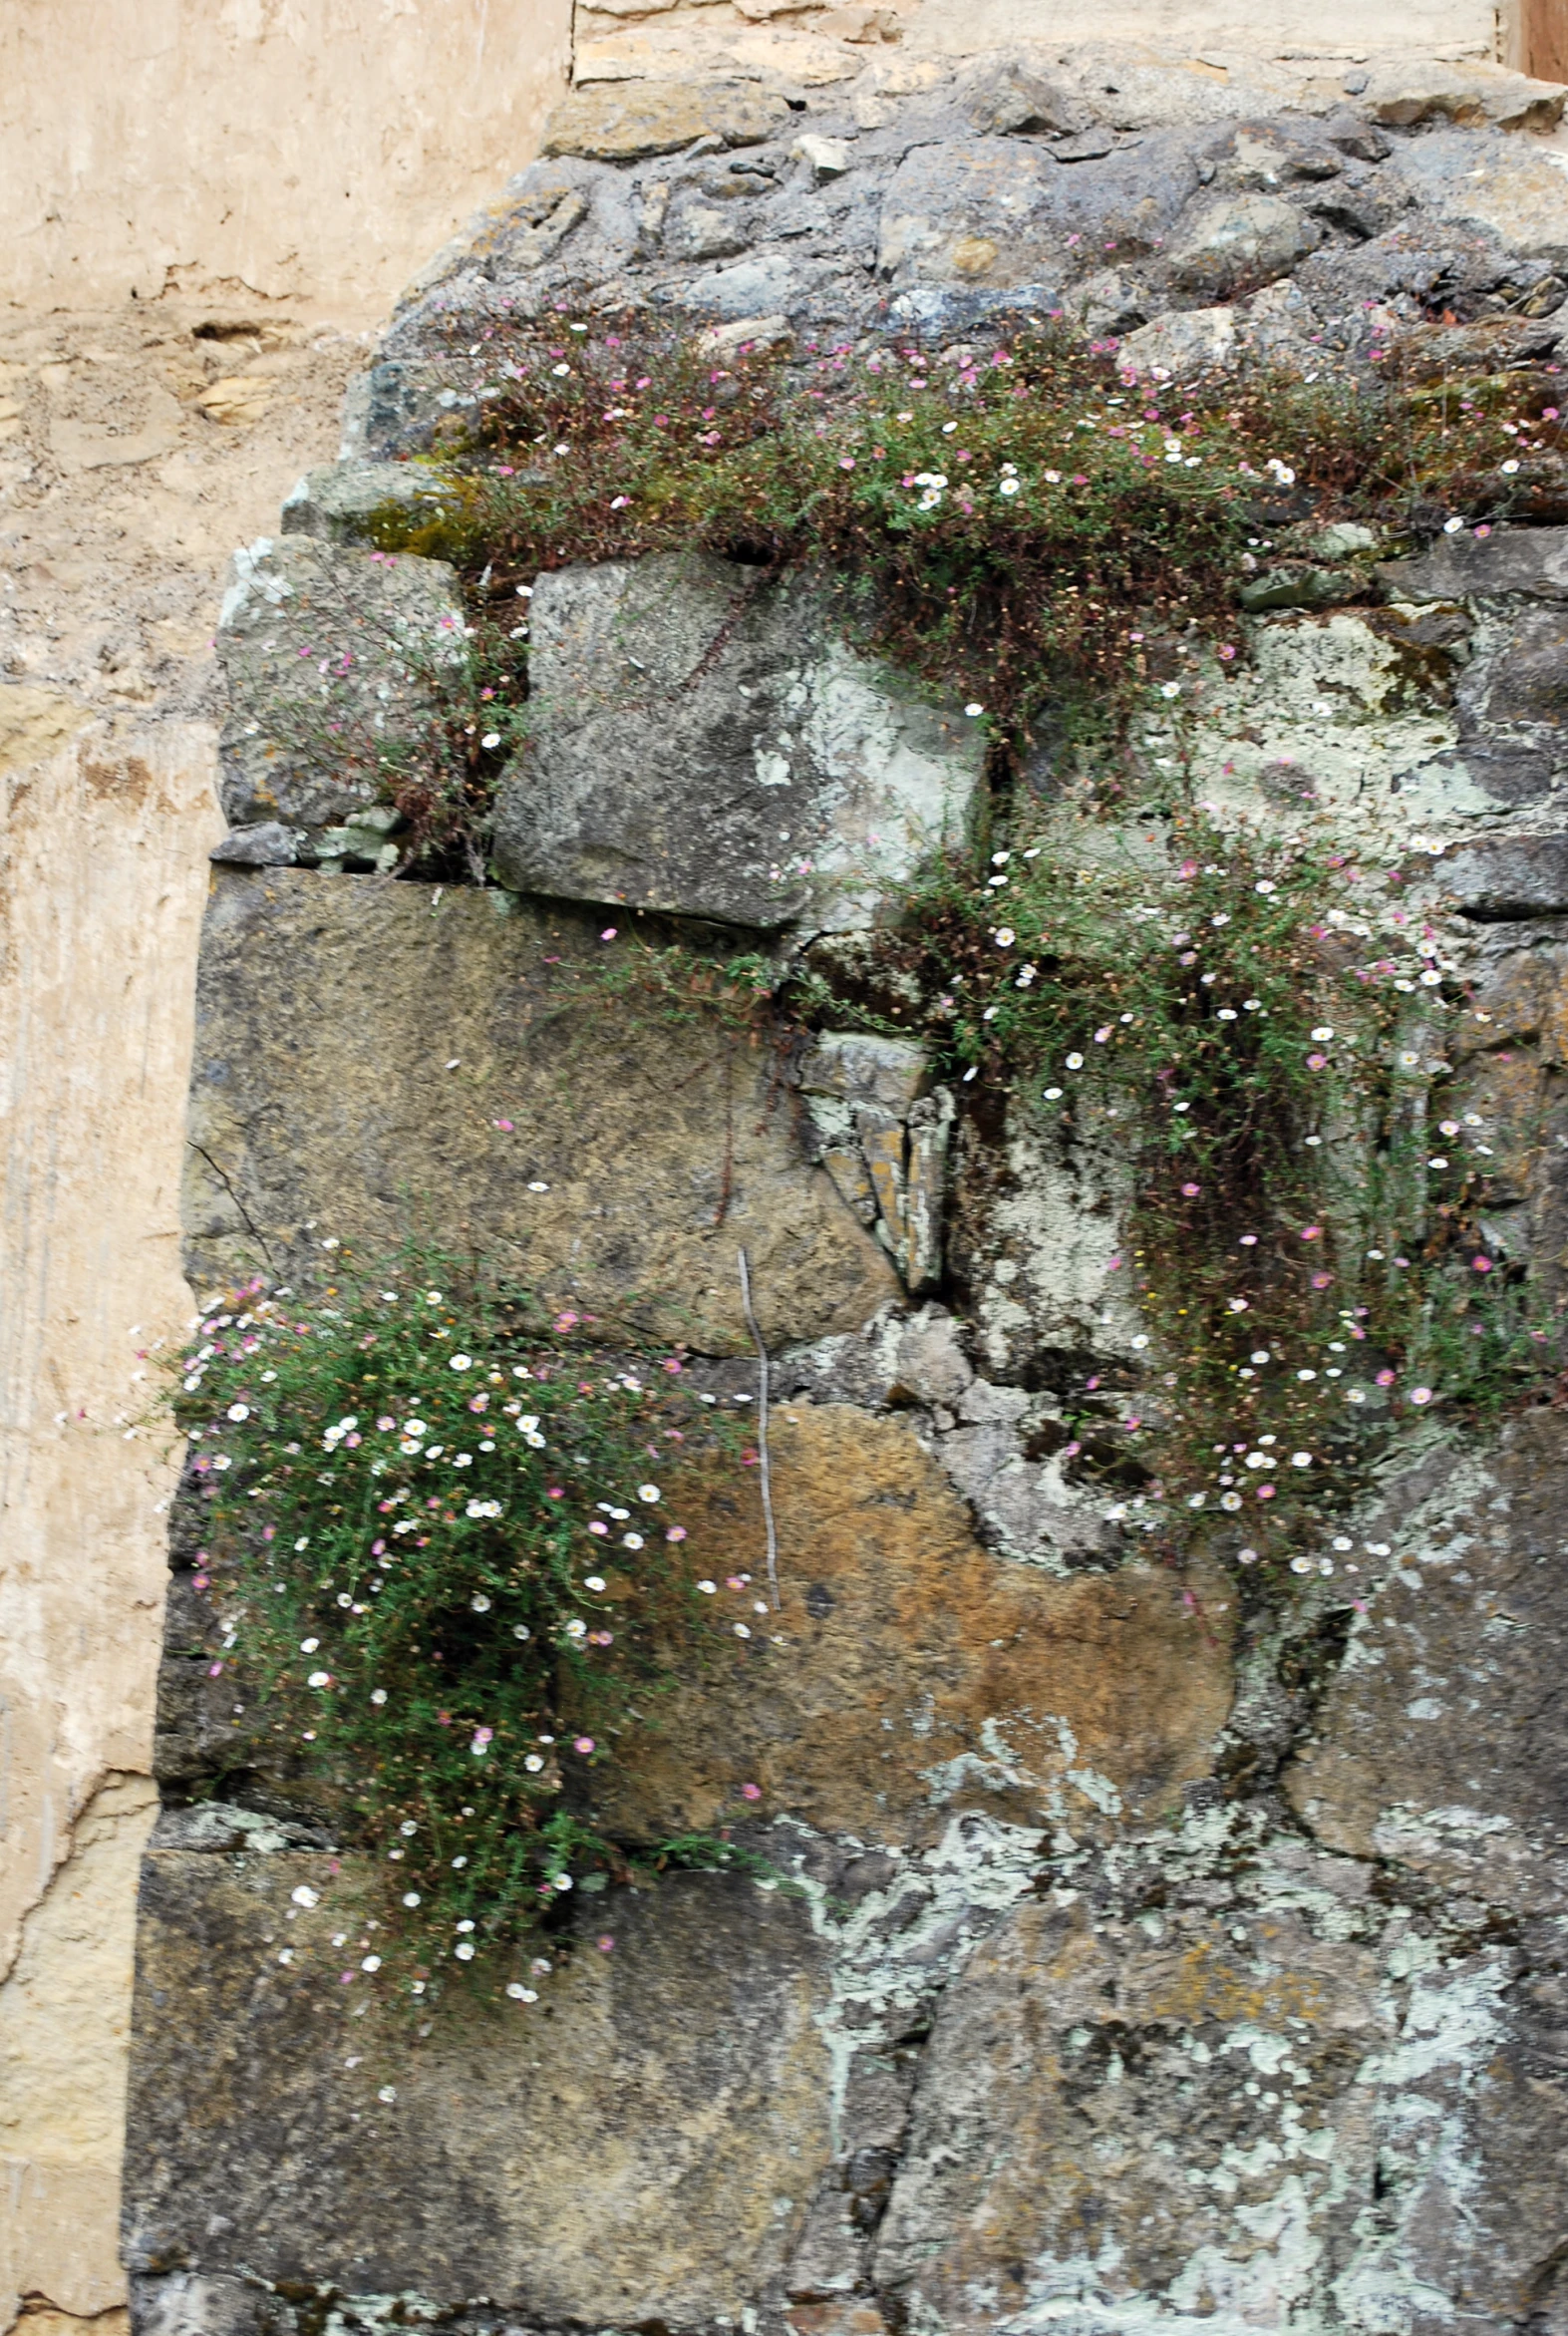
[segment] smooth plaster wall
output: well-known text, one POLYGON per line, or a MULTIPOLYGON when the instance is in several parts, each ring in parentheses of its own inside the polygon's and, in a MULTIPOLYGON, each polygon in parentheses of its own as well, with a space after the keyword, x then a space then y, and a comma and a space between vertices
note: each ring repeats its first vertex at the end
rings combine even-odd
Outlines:
POLYGON ((0 219, 6 222, 0 293, 13 304, 77 307, 171 291, 354 303, 371 316, 385 309, 419 261, 535 150, 538 123, 563 84, 569 64, 570 0, 12 0, 0 13, 0 219))

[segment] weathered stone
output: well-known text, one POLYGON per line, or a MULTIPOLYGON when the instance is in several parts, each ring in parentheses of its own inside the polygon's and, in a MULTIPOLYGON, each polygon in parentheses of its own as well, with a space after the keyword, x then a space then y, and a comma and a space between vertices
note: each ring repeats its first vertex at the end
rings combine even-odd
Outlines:
POLYGON ((805 164, 818 183, 827 182, 841 175, 850 167, 851 151, 844 141, 807 133, 798 138, 791 149, 791 156, 805 164))
POLYGON ((822 592, 798 578, 774 583, 762 572, 701 555, 664 555, 635 563, 559 570, 538 579, 532 604, 530 746, 500 787, 494 856, 503 880, 525 890, 711 918, 763 929, 851 930, 873 922, 886 891, 906 882, 928 853, 964 837, 980 777, 981 746, 958 712, 934 708, 888 670, 868 663, 841 640, 822 592))
POLYGON ((1257 194, 1217 203, 1200 216, 1171 256, 1172 281, 1183 290, 1212 297, 1269 281, 1287 273, 1316 246, 1320 231, 1295 205, 1276 196, 1257 194))
POLYGON ((1568 834, 1489 838, 1460 848, 1444 859, 1444 878, 1462 914, 1481 921, 1521 919, 1539 915, 1568 913, 1568 834))
POLYGON ((419 522, 439 518, 445 500, 441 476, 422 466, 349 461, 313 470, 302 477, 281 505, 282 534, 306 534, 340 544, 366 544, 372 539, 368 521, 386 510, 419 522))
POLYGON ((1066 137, 1092 128, 1093 113, 1078 90, 1049 79, 1018 57, 986 62, 967 78, 957 103, 977 134, 991 136, 1047 134, 1066 137))
POLYGON ((216 863, 246 866, 285 866, 293 863, 296 855, 295 838, 292 832, 276 821, 232 830, 209 851, 208 858, 216 863))
MULTIPOLYGON (((719 1875, 687 1876, 597 1899, 583 1926, 613 1930, 614 1953, 594 1953, 589 1937, 541 1983, 538 2005, 453 2011, 419 2047, 394 2012, 365 2008, 373 1986, 342 1988, 329 1932, 358 1921, 354 1864, 339 1878, 322 1855, 219 1857, 155 1851, 145 1866, 127 2169, 127 2258, 138 2272, 198 2260, 205 2279, 233 2267, 272 2282, 330 2282, 343 2296, 412 2293, 460 2302, 482 2295, 523 2320, 610 2325, 651 2311, 676 2327, 733 2319, 785 2259, 828 2148, 828 2057, 815 2020, 824 2005, 823 1958, 801 1904, 719 1875), (307 1880, 321 1892, 321 1905, 290 1914, 290 1889, 307 1880), (281 1968, 276 1953, 285 1938, 296 1960, 281 1968)), ((218 2336, 261 2336, 265 2320, 216 2322, 218 2336)), ((181 2326, 158 2318, 153 2283, 143 2290, 152 2326, 181 2326)))
POLYGON ((789 347, 795 338, 787 319, 782 315, 745 317, 726 324, 709 327, 699 336, 698 347, 701 354, 726 361, 746 348, 762 352, 789 347))
POLYGON ((1170 313, 1128 334, 1119 350, 1119 363, 1136 375, 1178 379, 1224 366, 1236 350, 1236 309, 1224 305, 1170 313))
POLYGON ((617 1831, 646 1838, 720 1823, 748 1779, 764 1787, 764 1811, 864 1841, 933 1843, 959 1812, 1100 1839, 1178 1808, 1183 1785, 1203 1775, 1230 1705, 1228 1650, 1233 1607, 1220 1577, 1201 1577, 1202 1610, 1184 1600, 1177 1576, 1141 1563, 1068 1581, 983 1551, 960 1502, 904 1419, 785 1402, 773 1413, 772 1458, 783 1610, 766 1621, 751 1604, 767 1594, 756 1472, 717 1474, 706 1502, 684 1497, 692 1564, 719 1580, 749 1570, 751 1583, 723 1601, 755 1634, 666 1696, 646 1737, 625 1740, 614 1787, 607 1780, 599 1815, 617 1831))
POLYGON ((906 1113, 923 1089, 929 1073, 927 1052, 918 1042, 858 1033, 818 1032, 800 1068, 799 1081, 803 1094, 848 1104, 873 1101, 900 1115, 906 1113))
POLYGON ((1388 563, 1377 571, 1392 599, 1411 601, 1449 600, 1520 592, 1553 599, 1568 598, 1568 527, 1498 529, 1483 539, 1470 534, 1444 535, 1418 559, 1388 563))
POLYGON ((229 708, 221 739, 223 809, 235 827, 277 821, 309 829, 346 816, 374 801, 373 742, 386 727, 412 727, 431 710, 435 669, 462 655, 466 628, 453 570, 444 562, 339 549, 303 534, 274 543, 264 538, 234 556, 234 576, 222 603, 216 647, 228 686, 229 708), (348 771, 337 760, 345 733, 356 734, 365 759, 348 771))
POLYGON ((621 993, 611 1010, 596 964, 610 949, 578 915, 511 904, 504 894, 285 871, 217 877, 205 931, 198 996, 186 1213, 189 1272, 205 1288, 259 1266, 309 1278, 328 1233, 373 1252, 428 1227, 425 1209, 439 1195, 438 1233, 462 1227, 494 1267, 546 1297, 655 1336, 720 1350, 748 1346, 737 1286, 736 1246, 747 1245, 762 1323, 774 1343, 860 1325, 898 1287, 888 1262, 802 1154, 791 1097, 772 1081, 770 1060, 720 1023, 664 1022, 658 998, 621 993))
POLYGON ((1254 1862, 1217 1829, 1209 1856, 1192 1835, 1118 1856, 1113 1868, 1081 1858, 1043 1902, 1017 1906, 944 1996, 918 2079, 911 2132, 879 2237, 872 2273, 880 2306, 894 2323, 972 2336, 1000 2327, 1121 2328, 1439 2327, 1462 2315, 1494 2328, 1553 2323, 1562 2307, 1557 2140, 1565 2113, 1560 1923, 1513 1947, 1474 1903, 1434 1909, 1419 1886, 1407 1900, 1398 1867, 1369 1868, 1286 1837, 1264 1843, 1254 1862))
POLYGON ((1338 570, 1300 562, 1269 567, 1243 582, 1236 591, 1239 604, 1251 614, 1286 608, 1327 608, 1357 599, 1362 588, 1358 578, 1338 570))
POLYGON ((774 135, 789 117, 784 100, 745 84, 693 81, 600 83, 575 89, 562 101, 547 125, 542 151, 545 156, 578 156, 610 162, 625 162, 681 151, 703 137, 715 137, 731 148, 759 144, 774 135))
POLYGON ((1359 104, 1380 125, 1405 129, 1435 122, 1474 128, 1489 126, 1511 131, 1549 132, 1562 119, 1566 93, 1560 86, 1484 65, 1439 63, 1413 58, 1375 69, 1359 104))
POLYGON ((1198 183, 1192 137, 1174 131, 1150 137, 1141 147, 1109 156, 1101 163, 1063 170, 1048 150, 1005 138, 979 138, 917 146, 901 161, 882 201, 878 271, 898 284, 984 280, 988 287, 1011 288, 1067 280, 1080 271, 1079 251, 1091 251, 1102 265, 1108 245, 1123 265, 1155 253, 1173 231, 1180 211, 1198 183))
POLYGON ((1458 326, 1427 326, 1403 334, 1395 346, 1407 377, 1416 381, 1440 381, 1465 372, 1500 373, 1550 354, 1563 327, 1557 315, 1533 319, 1498 317, 1458 326))
POLYGON ((1359 1856, 1395 1859, 1440 1885, 1520 1912, 1559 1912, 1568 1880, 1568 1715, 1555 1693, 1544 1693, 1540 1667, 1568 1624, 1568 1590, 1560 1560, 1564 1503, 1568 1497, 1568 1435, 1559 1414, 1526 1413, 1491 1456, 1444 1455, 1389 1504, 1395 1562, 1354 1626, 1351 1658, 1328 1686, 1314 1742, 1299 1753, 1286 1778, 1290 1798, 1321 1841, 1359 1856))
MULTIPOLYGON (((1455 131, 1434 133, 1407 143, 1402 149, 1398 168, 1427 217, 1475 225, 1522 258, 1568 259, 1568 198, 1564 172, 1550 148, 1503 134, 1478 135, 1455 131)), ((1560 108, 1564 98, 1559 90, 1552 102, 1560 108)))

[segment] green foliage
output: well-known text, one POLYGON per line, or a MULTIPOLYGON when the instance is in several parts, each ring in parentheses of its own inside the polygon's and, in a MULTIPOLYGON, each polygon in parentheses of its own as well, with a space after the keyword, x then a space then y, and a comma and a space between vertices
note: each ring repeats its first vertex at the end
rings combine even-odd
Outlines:
POLYGON ((1458 509, 1474 521, 1564 515, 1563 430, 1547 375, 1408 383, 1395 356, 1380 377, 1301 379, 1266 368, 1192 385, 1140 386, 1119 372, 1111 345, 1074 346, 1054 328, 1027 327, 1005 347, 943 354, 893 339, 869 349, 810 348, 798 362, 751 350, 717 362, 687 338, 624 334, 564 317, 486 327, 481 366, 502 388, 450 443, 436 516, 389 506, 374 527, 381 547, 453 558, 467 581, 473 624, 470 664, 447 686, 448 706, 430 739, 388 757, 388 797, 409 809, 414 860, 427 869, 453 834, 481 843, 490 791, 517 739, 519 626, 534 577, 551 567, 695 547, 770 567, 814 565, 835 580, 848 628, 936 685, 982 703, 995 735, 1024 750, 1047 708, 1092 740, 1112 740, 1149 680, 1166 676, 1188 635, 1243 655, 1236 596, 1252 562, 1311 551, 1317 526, 1348 517, 1422 536, 1458 509))
POLYGON ((958 865, 941 871, 881 948, 881 968, 923 1003, 908 1011, 972 1095, 1019 1086, 1050 1150, 1126 1189, 1124 1273, 1131 1356, 1077 1382, 1072 1474, 1129 1494, 1111 1511, 1159 1532, 1177 1550, 1199 1539, 1274 1569, 1323 1537, 1326 1519, 1363 1490, 1394 1429, 1434 1409, 1471 1422, 1540 1384, 1554 1356, 1520 1260, 1504 1255, 1486 1221, 1491 1130, 1476 1112, 1443 1115, 1450 1025, 1464 1010, 1463 988, 1429 924, 1399 906, 1397 887, 1314 838, 1264 839, 1193 814, 1121 836, 1091 819, 1057 824, 1049 841, 996 852, 985 884, 958 865))
POLYGON ((522 1302, 486 1292, 451 1261, 412 1255, 388 1272, 342 1268, 338 1283, 310 1305, 255 1284, 200 1324, 175 1400, 206 1505, 210 1592, 235 1636, 235 1659, 264 1692, 280 1756, 319 1778, 382 1863, 388 1975, 436 1992, 457 1966, 505 1957, 585 1871, 627 1869, 587 1817, 593 1777, 680 1656, 703 1646, 702 1599, 682 1562, 685 1534, 672 1501, 684 1432, 677 1357, 635 1365, 595 1352, 569 1311, 542 1333, 522 1302))

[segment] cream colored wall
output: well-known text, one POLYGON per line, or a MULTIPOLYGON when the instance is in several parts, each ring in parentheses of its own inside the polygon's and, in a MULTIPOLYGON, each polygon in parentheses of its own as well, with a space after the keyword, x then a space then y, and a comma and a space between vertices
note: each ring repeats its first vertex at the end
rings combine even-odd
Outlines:
POLYGON ((0 2330, 24 2309, 31 2336, 64 2336, 74 2320, 123 2316, 117 2213, 138 1861, 155 1810, 149 1763, 165 1566, 162 1538, 171 1457, 134 1427, 150 1396, 138 1350, 183 1330, 177 1216, 195 949, 217 815, 211 631, 228 552, 266 527, 301 470, 335 456, 342 391, 399 288, 470 210, 529 159, 569 68, 569 0, 13 0, 0 11, 0 2330), (247 392, 216 422, 195 401, 214 376, 243 377, 247 392), (193 329, 215 317, 260 328, 216 343, 193 329))
POLYGON ((81 306, 217 286, 274 300, 352 301, 367 315, 385 308, 415 265, 529 153, 537 121, 566 74, 571 0, 12 0, 0 13, 0 218, 7 223, 0 292, 14 303, 81 306))

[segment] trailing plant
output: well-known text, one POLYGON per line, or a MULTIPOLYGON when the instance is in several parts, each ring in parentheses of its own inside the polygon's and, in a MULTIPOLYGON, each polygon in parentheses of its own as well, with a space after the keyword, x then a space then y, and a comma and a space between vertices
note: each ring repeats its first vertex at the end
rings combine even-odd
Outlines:
MULTIPOLYGON (((449 443, 433 515, 389 506, 374 524, 380 545, 454 558, 467 581, 476 625, 509 642, 540 571, 693 546, 769 567, 812 565, 840 592, 845 623, 878 650, 983 708, 997 737, 1024 751, 1048 708, 1096 739, 1112 739, 1149 681, 1175 673, 1178 648, 1206 641, 1228 662, 1244 652, 1237 594, 1259 566, 1284 553, 1310 555, 1326 520, 1369 520, 1382 536, 1560 514, 1565 434, 1549 370, 1452 383, 1408 379, 1398 350, 1378 369, 1303 378, 1266 367, 1184 385, 1139 383, 1119 370, 1112 347, 1074 345, 1054 327, 1026 326, 1006 346, 933 352, 895 337, 867 350, 813 348, 798 361, 755 349, 717 360, 688 338, 655 338, 565 316, 493 325, 455 380, 487 392, 449 443)), ((459 732, 482 739, 466 712, 459 732)))
POLYGON ((971 1096, 1022 1088, 1050 1152, 1128 1185, 1118 1362, 1091 1367, 1066 1389, 1071 1474, 1118 1491, 1106 1514, 1157 1534, 1174 1550, 1203 1540, 1248 1564, 1313 1566, 1332 1517, 1362 1492, 1397 1428, 1439 1411, 1472 1423, 1538 1387, 1559 1363, 1557 1331, 1491 1216, 1493 1129, 1480 1113, 1445 1107, 1450 1027, 1466 1009, 1465 986, 1431 922, 1400 905, 1397 880, 1353 864, 1316 834, 1269 839, 1189 812, 1135 845, 1090 818, 1056 826, 1049 840, 995 851, 984 883, 958 863, 939 872, 877 952, 886 1028, 919 1028, 971 1096))
MULTIPOLYGON (((200 1322, 174 1397, 206 1514, 197 1583, 222 1611, 234 1661, 261 1695, 280 1762, 312 1775, 381 1862, 384 1942, 361 1967, 431 1996, 463 1966, 506 1967, 564 1893, 597 1871, 626 1876, 628 1858, 590 1820, 594 1788, 633 1719, 644 1720, 676 1663, 722 1643, 710 1620, 715 1585, 691 1579, 677 1500, 687 1420, 678 1356, 634 1362, 594 1350, 580 1317, 565 1311, 546 1330, 523 1298, 486 1289, 452 1260, 417 1254, 372 1270, 338 1260, 338 1279, 313 1303, 254 1284, 200 1322)), ((728 1862, 730 1845, 685 1835, 664 1853, 682 1862, 728 1862)))

